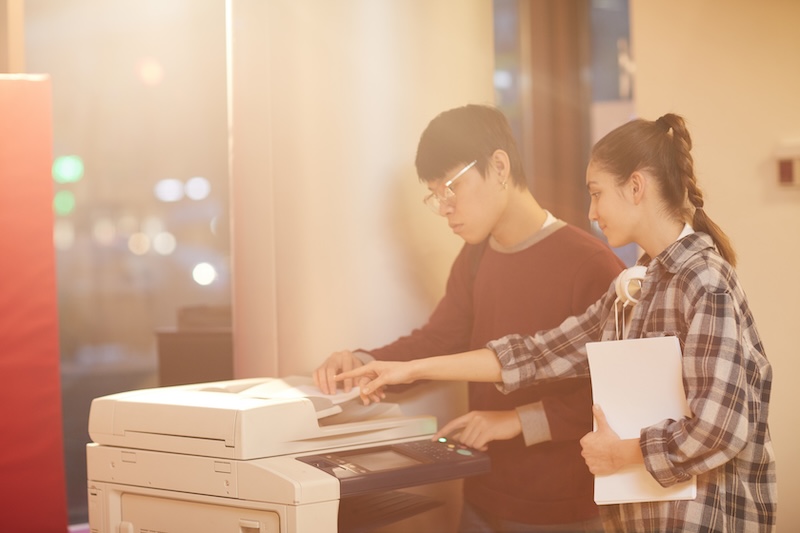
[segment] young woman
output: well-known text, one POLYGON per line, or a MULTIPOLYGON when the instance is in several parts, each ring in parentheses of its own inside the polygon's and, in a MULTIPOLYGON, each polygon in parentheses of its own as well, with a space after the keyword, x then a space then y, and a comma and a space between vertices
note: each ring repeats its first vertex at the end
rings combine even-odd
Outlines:
MULTIPOLYGON (((634 120, 610 132, 593 147, 586 180, 591 199, 589 218, 598 224, 613 247, 635 242, 645 251, 638 264, 647 267, 636 305, 621 305, 614 286, 580 316, 567 318, 559 327, 530 336, 510 335, 488 343, 485 349, 400 363, 376 362, 343 374, 338 379, 359 378, 364 402, 380 400, 383 386, 425 379, 492 381, 505 393, 534 383, 589 375, 585 347, 586 342, 621 338, 620 321, 627 338, 676 335, 683 349, 683 379, 692 416, 643 428, 638 439, 621 440, 607 425, 599 406, 593 407, 598 429, 582 438, 583 456, 593 474, 609 474, 629 464, 641 463, 663 487, 697 476, 697 497, 693 500, 635 503, 600 506, 606 531, 733 532, 771 532, 775 530, 777 497, 774 455, 767 422, 772 374, 744 292, 734 271, 735 255, 726 234, 706 215, 703 198, 694 174, 689 133, 681 116, 667 114, 655 121, 634 120)), ((466 427, 458 418, 440 429, 437 437, 466 427)))

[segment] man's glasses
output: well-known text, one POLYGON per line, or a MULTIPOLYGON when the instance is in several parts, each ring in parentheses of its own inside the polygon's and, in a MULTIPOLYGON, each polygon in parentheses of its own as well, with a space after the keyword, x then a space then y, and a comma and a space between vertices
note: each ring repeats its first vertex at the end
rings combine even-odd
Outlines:
POLYGON ((455 193, 450 186, 460 177, 464 174, 477 163, 476 159, 463 168, 444 184, 444 189, 442 195, 432 193, 426 196, 423 200, 424 204, 430 208, 435 214, 441 214, 441 209, 442 205, 446 205, 452 203, 455 197, 455 193))

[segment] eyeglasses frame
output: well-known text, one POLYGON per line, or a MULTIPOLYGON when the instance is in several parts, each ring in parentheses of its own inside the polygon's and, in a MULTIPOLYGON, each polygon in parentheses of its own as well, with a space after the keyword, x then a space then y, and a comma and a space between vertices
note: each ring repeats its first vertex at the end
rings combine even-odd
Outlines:
POLYGON ((455 197, 455 193, 452 189, 451 186, 458 178, 462 176, 474 166, 477 164, 477 159, 468 164, 447 181, 444 184, 444 192, 442 196, 432 192, 423 198, 423 203, 431 209, 435 214, 440 214, 441 206, 445 203, 450 201, 455 197))

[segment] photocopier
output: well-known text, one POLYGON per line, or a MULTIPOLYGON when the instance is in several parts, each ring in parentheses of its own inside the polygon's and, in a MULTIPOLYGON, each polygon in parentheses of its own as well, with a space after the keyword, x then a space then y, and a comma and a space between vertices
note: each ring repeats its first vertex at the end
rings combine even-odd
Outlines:
POLYGON ((87 471, 90 533, 308 533, 363 532, 433 507, 438 503, 401 489, 489 472, 488 456, 446 439, 430 440, 436 429, 436 417, 403 415, 401 404, 383 402, 364 406, 355 391, 327 396, 317 390, 310 377, 292 376, 281 378, 254 378, 137 390, 95 398, 91 405, 88 429, 92 442, 87 445, 87 471))

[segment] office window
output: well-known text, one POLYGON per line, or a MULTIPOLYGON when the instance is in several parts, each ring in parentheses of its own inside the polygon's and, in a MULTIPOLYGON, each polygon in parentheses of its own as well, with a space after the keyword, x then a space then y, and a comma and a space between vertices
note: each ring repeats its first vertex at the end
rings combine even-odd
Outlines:
POLYGON ((54 239, 57 255, 65 451, 70 524, 87 522, 85 445, 89 440, 87 425, 90 399, 109 393, 157 385, 157 329, 176 325, 178 310, 193 306, 225 306, 230 304, 225 53, 225 0, 72 0, 65 2, 26 0, 25 5, 26 71, 51 74, 53 91, 55 222, 54 239))

